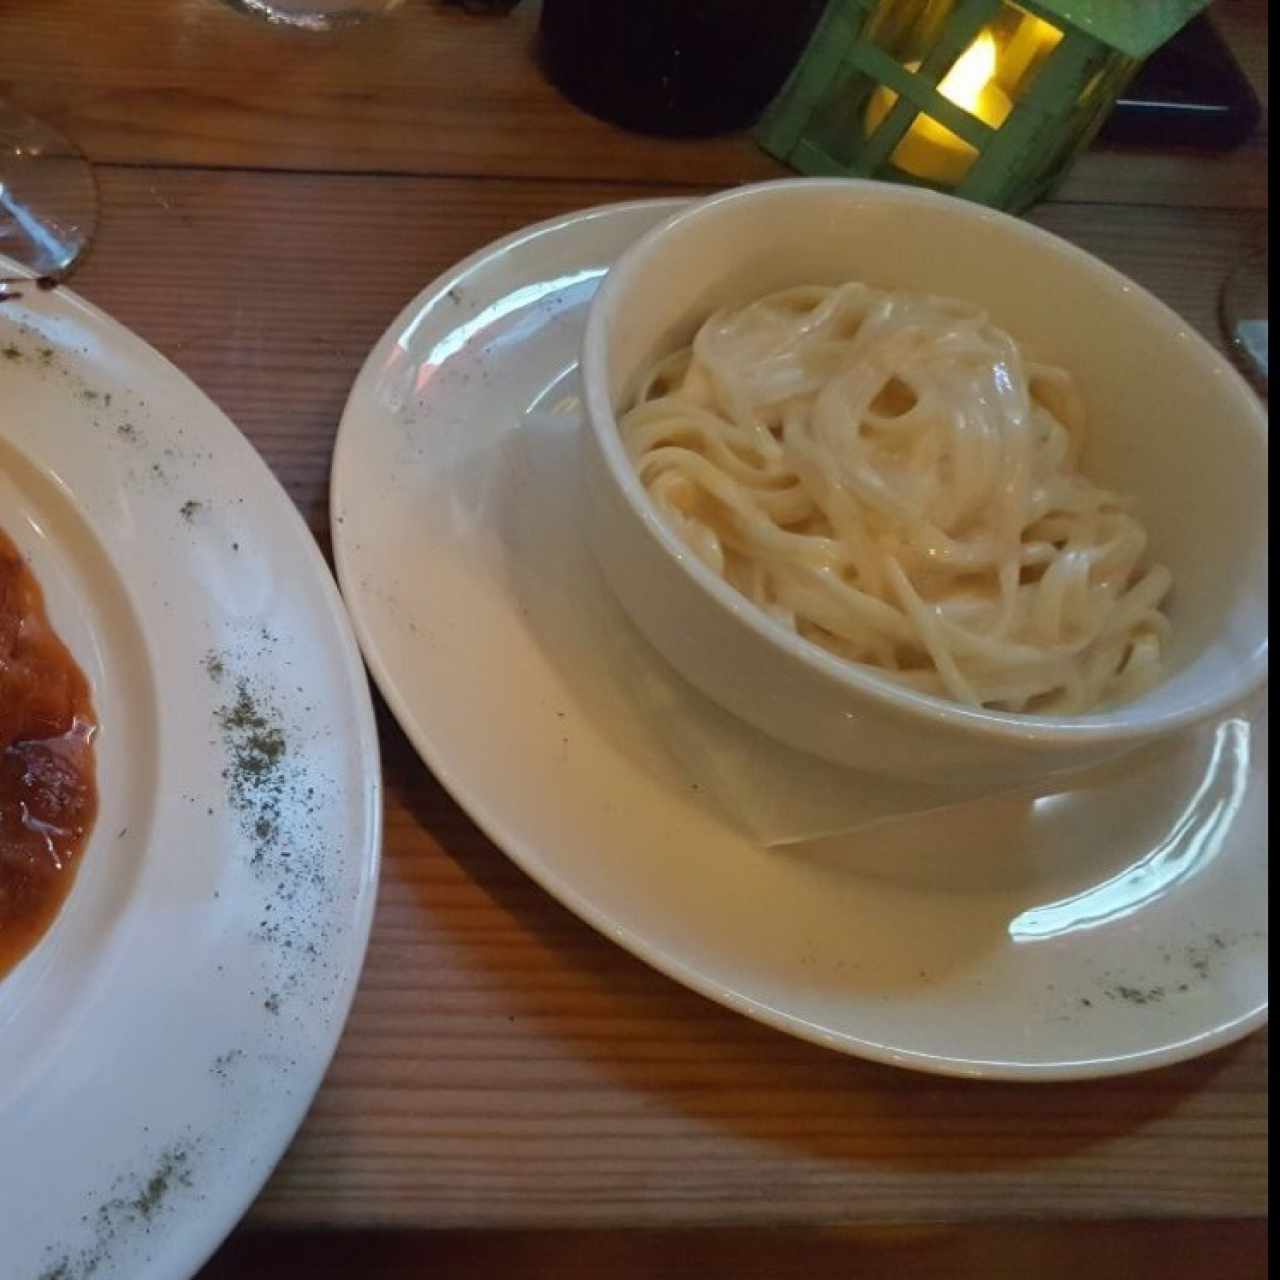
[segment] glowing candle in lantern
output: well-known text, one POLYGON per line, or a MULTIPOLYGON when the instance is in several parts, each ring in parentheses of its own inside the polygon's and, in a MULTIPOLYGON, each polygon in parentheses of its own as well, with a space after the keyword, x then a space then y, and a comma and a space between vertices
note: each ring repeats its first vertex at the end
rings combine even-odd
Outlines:
POLYGON ((1016 30, 998 56, 1002 82, 1012 91, 1016 89, 1019 82, 1033 61, 1053 50, 1062 39, 1063 31, 1038 17, 1028 13, 1023 17, 1016 30))
MULTIPOLYGON (((962 180, 978 154, 974 147, 931 117, 920 113, 894 150, 890 161, 896 167, 917 177, 954 186, 962 180)), ((965 51, 937 86, 941 95, 996 129, 1004 122, 1012 107, 1009 97, 995 82, 997 51, 995 38, 985 31, 965 51)), ((872 133, 896 103, 898 94, 885 86, 879 86, 872 95, 866 113, 866 133, 872 133)), ((907 64, 907 71, 917 72, 921 64, 917 61, 907 64)))

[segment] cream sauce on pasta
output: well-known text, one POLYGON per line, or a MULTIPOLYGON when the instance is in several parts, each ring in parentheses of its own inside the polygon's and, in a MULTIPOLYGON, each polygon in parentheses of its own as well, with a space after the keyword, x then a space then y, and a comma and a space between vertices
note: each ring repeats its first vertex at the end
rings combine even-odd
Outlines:
POLYGON ((709 317, 688 347, 661 360, 643 379, 636 402, 620 421, 625 446, 654 504, 695 555, 783 626, 842 658, 868 665, 906 686, 974 706, 1041 714, 1082 713, 1138 695, 1159 678, 1169 624, 1160 607, 1172 584, 1167 568, 1146 565, 1147 534, 1126 498, 1097 486, 1078 469, 1085 427, 1082 403, 1066 371, 1034 361, 978 307, 953 299, 883 291, 853 282, 839 287, 798 286, 709 317))

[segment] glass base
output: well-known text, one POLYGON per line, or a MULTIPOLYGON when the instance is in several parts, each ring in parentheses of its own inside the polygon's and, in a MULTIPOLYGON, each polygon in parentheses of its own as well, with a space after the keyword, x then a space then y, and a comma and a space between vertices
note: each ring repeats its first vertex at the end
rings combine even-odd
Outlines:
POLYGON ((404 0, 333 0, 332 4, 321 0, 224 0, 230 7, 277 25, 303 30, 322 32, 356 24, 370 17, 398 7, 404 0))
MULTIPOLYGON (((57 283, 66 277, 88 249, 97 222, 97 194, 92 170, 78 150, 55 129, 0 100, 0 256, 13 261, 43 283, 57 283)), ((12 294, 12 286, 26 277, 12 277, 0 260, 0 298, 12 294)))

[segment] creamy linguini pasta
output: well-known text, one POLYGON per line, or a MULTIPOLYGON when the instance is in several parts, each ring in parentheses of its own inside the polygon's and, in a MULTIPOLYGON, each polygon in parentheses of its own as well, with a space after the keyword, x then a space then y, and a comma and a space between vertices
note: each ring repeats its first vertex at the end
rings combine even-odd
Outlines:
POLYGON ((1135 696, 1159 679, 1170 624, 1159 608, 1172 584, 1168 569, 1145 564, 1147 536, 1126 498, 1098 487, 1077 469, 1085 425, 1081 401, 1065 371, 1033 361, 976 306, 950 299, 849 285, 795 287, 709 317, 688 347, 660 360, 643 378, 635 404, 620 421, 625 446, 654 504, 695 555, 777 621, 840 657, 870 666, 904 685, 971 705, 1018 712, 1078 714, 1135 696))

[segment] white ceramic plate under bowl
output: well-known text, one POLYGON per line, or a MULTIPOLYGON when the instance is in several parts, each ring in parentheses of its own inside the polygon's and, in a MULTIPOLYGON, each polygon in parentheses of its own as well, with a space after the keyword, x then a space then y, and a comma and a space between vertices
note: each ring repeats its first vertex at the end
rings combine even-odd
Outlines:
POLYGON ((1095 787, 1033 799, 996 796, 945 812, 900 819, 815 848, 764 850, 739 834, 670 751, 670 737, 635 695, 651 656, 619 663, 628 622, 607 592, 582 541, 573 397, 584 314, 602 276, 621 251, 680 203, 655 201, 596 209, 534 226, 481 251, 436 281, 406 307, 371 353, 349 397, 334 456, 331 498, 338 575, 368 662, 390 705, 427 764, 493 839, 533 877, 592 925, 672 977, 743 1013, 839 1051, 950 1074, 1047 1080, 1125 1073, 1187 1058, 1242 1036, 1266 1019, 1266 696, 1190 737, 1156 764, 1128 764, 1095 787))
POLYGON ((296 1130, 332 1056, 362 965, 376 888, 381 818, 378 750, 367 683, 340 599, 318 549, 291 502, 252 447, 194 385, 150 347, 71 293, 32 291, 0 307, 0 524, 25 554, 43 588, 52 622, 90 679, 100 728, 97 740, 99 813, 71 893, 46 937, 0 983, 0 1271, 7 1280, 158 1280, 191 1276, 245 1211, 296 1130))

